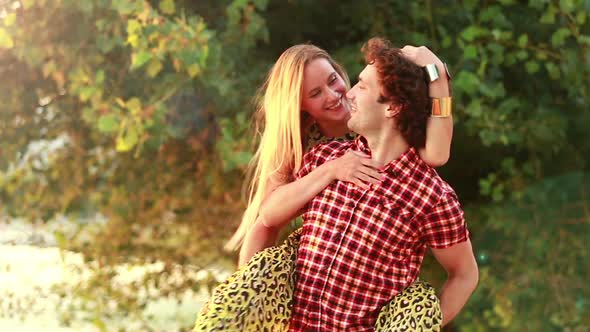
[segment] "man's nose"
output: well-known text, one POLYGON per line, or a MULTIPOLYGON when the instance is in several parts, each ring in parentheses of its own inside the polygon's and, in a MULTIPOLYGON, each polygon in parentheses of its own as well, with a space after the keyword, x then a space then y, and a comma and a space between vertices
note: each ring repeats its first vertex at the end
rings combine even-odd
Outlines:
POLYGON ((354 86, 346 93, 346 97, 351 100, 355 99, 354 98, 354 91, 355 87, 354 86))

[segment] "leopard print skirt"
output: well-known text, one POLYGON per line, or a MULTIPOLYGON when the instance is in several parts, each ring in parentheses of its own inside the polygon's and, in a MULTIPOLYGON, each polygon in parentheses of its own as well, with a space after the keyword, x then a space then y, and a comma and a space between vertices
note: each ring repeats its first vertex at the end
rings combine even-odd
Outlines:
MULTIPOLYGON (((246 264, 215 288, 211 298, 198 314, 193 332, 227 331, 278 332, 288 332, 295 279, 294 270, 300 235, 300 229, 292 234, 279 246, 268 248, 258 253, 246 264)), ((432 286, 422 281, 417 281, 391 300, 381 311, 375 326, 375 332, 422 331, 440 331, 442 319, 439 301, 432 286)))

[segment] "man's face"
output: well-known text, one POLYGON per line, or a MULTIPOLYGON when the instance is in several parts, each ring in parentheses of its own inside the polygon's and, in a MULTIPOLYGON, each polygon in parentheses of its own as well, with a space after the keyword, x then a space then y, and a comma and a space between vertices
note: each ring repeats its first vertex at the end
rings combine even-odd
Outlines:
POLYGON ((359 76, 358 83, 346 94, 351 103, 351 116, 347 124, 350 130, 363 135, 369 133, 374 132, 382 127, 386 123, 388 104, 378 102, 381 89, 378 79, 376 67, 370 64, 366 66, 359 76))

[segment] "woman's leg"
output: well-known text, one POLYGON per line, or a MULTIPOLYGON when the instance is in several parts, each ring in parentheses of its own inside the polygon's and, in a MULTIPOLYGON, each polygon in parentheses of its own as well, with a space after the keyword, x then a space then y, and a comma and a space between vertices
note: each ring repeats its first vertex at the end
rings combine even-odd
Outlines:
POLYGON ((211 298, 198 314, 193 331, 246 331, 259 332, 266 331, 287 332, 291 315, 292 301, 294 286, 294 267, 299 241, 300 231, 295 231, 284 243, 279 246, 267 248, 253 256, 250 260, 223 283, 216 287, 211 298))
POLYGON ((439 300, 436 295, 434 288, 426 282, 418 280, 404 290, 388 303, 381 311, 375 326, 375 332, 414 331, 419 331, 423 332, 430 331, 441 331, 442 317, 439 300))

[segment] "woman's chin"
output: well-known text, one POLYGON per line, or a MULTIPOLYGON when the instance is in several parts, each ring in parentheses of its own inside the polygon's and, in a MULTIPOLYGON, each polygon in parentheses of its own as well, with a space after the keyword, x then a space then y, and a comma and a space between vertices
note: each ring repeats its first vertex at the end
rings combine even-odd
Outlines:
POLYGON ((337 121, 348 121, 348 120, 350 117, 350 113, 349 109, 343 106, 338 110, 338 111, 333 114, 332 115, 333 119, 334 119, 337 121))

